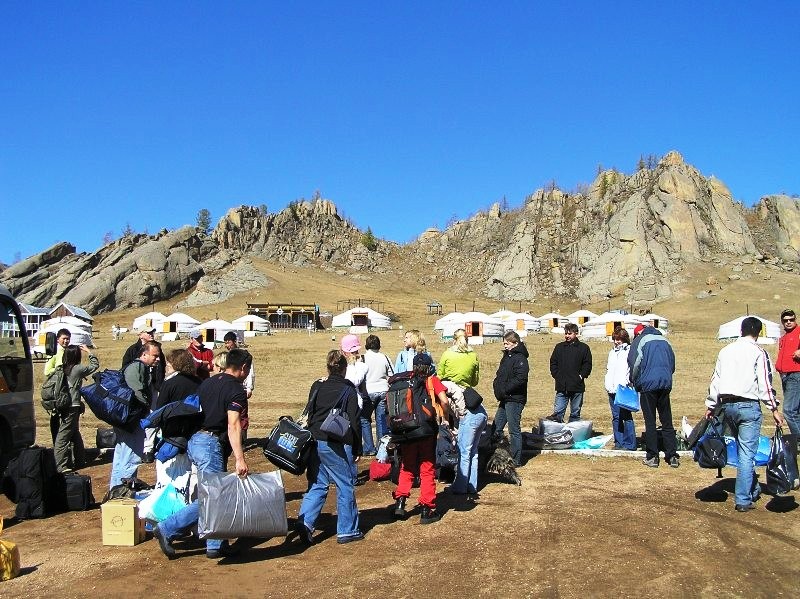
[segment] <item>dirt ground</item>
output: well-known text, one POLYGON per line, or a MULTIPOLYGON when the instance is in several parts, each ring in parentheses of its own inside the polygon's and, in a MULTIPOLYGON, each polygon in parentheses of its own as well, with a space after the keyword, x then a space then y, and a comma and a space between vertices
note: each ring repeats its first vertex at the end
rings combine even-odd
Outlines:
MULTIPOLYGON (((8 522, 3 537, 19 544, 23 566, 23 575, 0 586, 2 597, 186 597, 190 592, 238 597, 394 597, 435 596, 556 597, 698 596, 703 597, 762 597, 796 595, 800 578, 800 525, 795 497, 761 499, 756 510, 742 514, 733 511, 733 469, 726 469, 722 481, 685 459, 681 468, 647 469, 631 458, 602 458, 545 454, 530 458, 520 471, 524 483, 520 488, 488 477, 476 503, 444 493, 445 484, 439 483, 439 508, 446 513, 440 522, 422 527, 416 514, 403 522, 393 522, 389 515, 391 482, 368 482, 357 491, 364 540, 344 546, 336 545, 334 489, 320 519, 316 545, 306 548, 293 536, 262 541, 235 558, 208 560, 202 548, 183 548, 179 559, 167 561, 153 538, 135 547, 103 547, 99 508, 22 522, 8 522)), ((285 475, 288 517, 296 517, 306 478, 285 475)), ((95 496, 102 497, 111 465, 97 462, 84 471, 92 476, 95 496)), ((257 447, 247 452, 247 459, 255 471, 272 470, 257 447)), ((153 466, 144 466, 141 477, 152 482, 155 476, 153 466)), ((0 513, 13 514, 13 504, 1 498, 0 513)))
MULTIPOLYGON (((295 538, 264 540, 234 559, 208 560, 202 548, 183 548, 179 560, 167 561, 153 539, 131 548, 102 546, 99 508, 22 522, 7 521, 2 537, 19 544, 24 574, 0 585, 0 598, 104 597, 185 597, 192 593, 238 597, 528 597, 627 597, 652 595, 686 597, 767 597, 796 595, 800 586, 800 520, 796 493, 780 499, 764 497, 750 513, 733 511, 734 468, 726 468, 722 481, 685 458, 680 468, 647 469, 631 456, 611 458, 546 454, 531 457, 520 470, 521 488, 487 477, 481 481, 480 499, 475 504, 447 494, 439 483, 439 508, 446 513, 440 522, 422 527, 417 515, 402 523, 389 518, 391 482, 369 482, 356 490, 365 540, 339 547, 335 537, 335 490, 331 494, 319 522, 318 543, 307 549, 295 538)), ((693 422, 703 413, 703 401, 720 343, 715 340, 716 326, 748 311, 775 319, 786 303, 775 291, 797 298, 800 278, 789 275, 766 286, 761 280, 740 281, 701 302, 693 297, 708 274, 701 271, 698 286, 653 310, 670 318, 671 340, 678 360, 671 405, 675 426, 685 414, 693 422)), ((250 408, 252 438, 263 438, 281 414, 299 414, 312 381, 324 371, 324 354, 337 343, 329 331, 309 335, 298 331, 247 340, 256 364, 256 390, 250 408)), ((264 265, 273 281, 269 296, 288 300, 312 297, 330 310, 343 297, 392 298, 385 308, 402 316, 405 327, 424 331, 435 358, 447 347, 433 333, 434 316, 423 313, 430 291, 423 289, 397 295, 395 282, 375 280, 357 287, 346 278, 264 265)), ((527 338, 532 375, 522 424, 526 431, 552 409, 553 389, 546 362, 559 336, 538 335, 527 338)), ((583 416, 594 421, 595 431, 609 432, 609 408, 602 382, 610 343, 593 342, 594 372, 588 381, 583 416)), ((143 309, 103 315, 95 320, 95 339, 102 368, 115 368, 134 335, 114 342, 108 332, 115 321, 127 326, 143 309)), ((490 386, 499 361, 499 345, 476 347, 481 365, 480 393, 486 398, 490 418, 496 408, 490 386)), ((245 312, 243 297, 189 312, 197 317, 235 318, 245 312)), ((95 497, 101 499, 108 485, 109 454, 81 471, 92 476, 95 497)), ((286 474, 287 516, 296 517, 306 478, 286 474)), ((393 358, 400 348, 402 330, 380 332, 385 352, 393 358)), ((274 470, 257 447, 246 452, 252 472, 274 470)), ((92 447, 98 421, 88 412, 82 417, 81 428, 87 447, 92 447)), ((50 446, 46 415, 38 414, 37 442, 50 446)), ((0 514, 10 517, 15 506, 0 495, 0 514)), ((142 466, 141 477, 154 483, 154 466, 142 466)), ((175 310, 175 304, 163 302, 153 307, 167 314, 175 310)), ((437 297, 447 306, 465 300, 443 295, 437 297)), ((502 306, 479 304, 476 309, 491 313, 502 306)), ((772 435, 767 413, 762 433, 772 435)), ((186 342, 165 343, 167 351, 186 342)), ((637 433, 643 430, 640 416, 636 417, 637 433)))

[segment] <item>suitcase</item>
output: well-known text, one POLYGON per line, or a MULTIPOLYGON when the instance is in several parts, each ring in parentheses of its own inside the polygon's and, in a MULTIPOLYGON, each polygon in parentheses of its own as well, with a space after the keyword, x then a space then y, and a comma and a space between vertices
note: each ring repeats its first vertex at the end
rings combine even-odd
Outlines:
POLYGON ((18 519, 42 518, 62 510, 64 505, 64 477, 57 472, 53 448, 33 447, 21 450, 8 464, 3 481, 3 491, 9 499, 17 504, 15 514, 18 519))
POLYGON ((96 446, 98 449, 107 448, 114 448, 116 444, 116 435, 113 428, 97 428, 96 435, 96 446))
POLYGON ((67 511, 85 511, 91 507, 95 502, 92 492, 91 476, 75 473, 69 473, 64 475, 65 483, 65 506, 67 511))

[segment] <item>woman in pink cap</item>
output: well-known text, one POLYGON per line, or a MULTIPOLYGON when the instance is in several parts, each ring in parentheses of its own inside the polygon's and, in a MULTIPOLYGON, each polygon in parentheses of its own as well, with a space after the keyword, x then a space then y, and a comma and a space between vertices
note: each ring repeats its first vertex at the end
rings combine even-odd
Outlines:
MULTIPOLYGON (((365 400, 369 401, 365 383, 367 372, 367 367, 364 361, 364 357, 360 354, 361 344, 357 335, 349 334, 341 338, 340 349, 347 359, 347 367, 345 378, 354 384, 358 392, 358 401, 359 409, 363 411, 365 400)), ((367 421, 367 427, 364 427, 364 420, 362 417, 361 422, 363 455, 370 456, 377 454, 371 427, 371 422, 367 421)))

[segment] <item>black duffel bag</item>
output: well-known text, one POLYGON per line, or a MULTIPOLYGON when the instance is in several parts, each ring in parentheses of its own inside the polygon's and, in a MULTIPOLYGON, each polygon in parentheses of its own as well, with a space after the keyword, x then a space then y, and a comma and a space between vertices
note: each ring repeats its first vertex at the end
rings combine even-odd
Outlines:
POLYGON ((307 468, 311 453, 315 447, 315 441, 310 431, 302 427, 289 416, 281 416, 277 424, 270 433, 264 445, 263 452, 266 458, 277 467, 296 475, 303 474, 307 468))

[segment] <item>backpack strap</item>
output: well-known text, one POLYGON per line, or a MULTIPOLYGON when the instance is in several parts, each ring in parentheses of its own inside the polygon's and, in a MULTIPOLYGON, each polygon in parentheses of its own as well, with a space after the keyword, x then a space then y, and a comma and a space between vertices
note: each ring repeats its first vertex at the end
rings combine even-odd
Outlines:
POLYGON ((429 375, 426 379, 425 383, 428 394, 430 398, 438 419, 440 422, 444 417, 444 412, 443 408, 440 404, 438 399, 435 394, 433 386, 433 382, 429 375))

